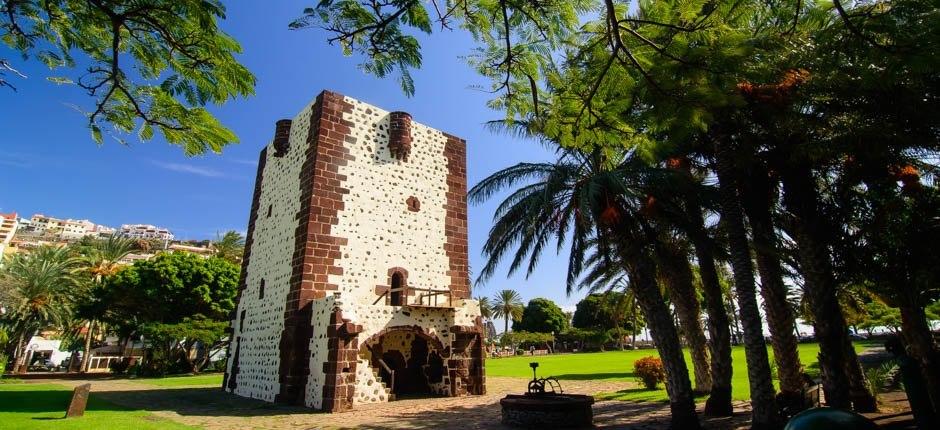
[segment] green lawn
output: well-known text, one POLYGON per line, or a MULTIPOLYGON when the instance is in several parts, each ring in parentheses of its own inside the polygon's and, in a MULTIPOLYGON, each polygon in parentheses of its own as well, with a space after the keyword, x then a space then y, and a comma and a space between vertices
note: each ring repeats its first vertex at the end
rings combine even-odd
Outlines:
POLYGON ((223 377, 223 373, 206 374, 181 376, 176 376, 160 378, 140 378, 131 380, 136 383, 156 386, 167 387, 192 386, 217 386, 221 387, 223 377))
MULTIPOLYGON (((540 377, 554 376, 560 380, 573 380, 600 379, 636 381, 633 371, 633 361, 646 356, 657 355, 655 349, 615 351, 592 353, 563 354, 533 357, 526 356, 487 360, 486 370, 487 376, 506 376, 531 378, 532 372, 529 363, 533 361, 539 362, 538 373, 540 377)), ((733 368, 732 395, 736 400, 749 400, 749 392, 744 351, 743 346, 733 347, 732 354, 733 368)), ((624 390, 614 393, 603 393, 598 396, 605 399, 644 401, 667 401, 665 389, 661 386, 659 390, 647 390, 643 388, 624 390)), ((801 361, 809 373, 815 376, 818 372, 817 356, 819 349, 817 344, 799 344, 799 353, 801 361)), ((689 354, 686 350, 686 360, 691 375, 692 369, 689 354)), ((864 345, 856 344, 856 350, 862 349, 864 345)))
POLYGON ((101 428, 114 429, 190 429, 194 428, 157 417, 145 411, 128 409, 100 400, 92 393, 84 416, 80 418, 63 419, 71 397, 71 390, 64 386, 53 384, 0 384, 0 429, 97 429, 101 428))

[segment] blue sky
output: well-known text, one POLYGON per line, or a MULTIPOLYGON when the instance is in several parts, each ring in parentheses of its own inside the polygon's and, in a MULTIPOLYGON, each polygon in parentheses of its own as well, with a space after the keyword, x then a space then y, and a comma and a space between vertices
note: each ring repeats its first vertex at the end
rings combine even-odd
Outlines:
MULTIPOLYGON (((502 116, 484 106, 490 95, 470 87, 489 84, 469 68, 461 57, 470 53, 474 43, 463 32, 442 32, 423 40, 424 67, 414 73, 418 93, 412 98, 405 97, 394 79, 378 79, 357 69, 358 58, 343 57, 338 47, 327 45, 325 33, 316 30, 288 31, 287 24, 317 0, 267 2, 229 2, 227 17, 221 26, 243 44, 244 52, 240 59, 257 77, 256 96, 211 108, 216 115, 239 136, 241 143, 226 148, 223 154, 187 159, 179 148, 168 145, 160 137, 143 144, 130 137, 128 147, 109 139, 100 147, 92 141, 83 116, 71 106, 89 109, 93 101, 76 88, 51 84, 45 77, 56 75, 37 62, 25 63, 5 47, 0 47, 0 58, 8 58, 28 79, 9 77, 19 91, 0 90, 0 212, 18 211, 24 217, 39 212, 58 217, 85 218, 113 227, 125 223, 147 223, 168 227, 181 238, 211 238, 225 229, 245 230, 259 150, 272 138, 275 120, 292 117, 322 89, 330 89, 387 109, 409 111, 417 121, 462 137, 468 141, 468 172, 470 185, 496 170, 521 161, 552 160, 552 155, 536 143, 490 133, 482 123, 502 116)), ((504 269, 484 286, 475 288, 474 295, 491 295, 506 287, 518 290, 524 298, 547 297, 570 309, 583 294, 568 299, 564 294, 566 259, 547 255, 529 280, 521 276, 506 279, 504 269)), ((491 224, 496 198, 490 204, 470 207, 469 215, 471 267, 483 267, 480 249, 491 224)))

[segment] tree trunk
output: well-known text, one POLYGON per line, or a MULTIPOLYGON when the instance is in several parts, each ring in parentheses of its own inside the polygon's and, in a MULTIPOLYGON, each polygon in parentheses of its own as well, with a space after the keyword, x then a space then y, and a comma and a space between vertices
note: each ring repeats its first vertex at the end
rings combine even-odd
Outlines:
POLYGON ((728 302, 727 303, 730 308, 731 321, 729 321, 732 335, 732 343, 736 345, 740 344, 741 340, 740 325, 738 318, 738 310, 734 297, 733 298, 729 291, 729 294, 727 298, 728 302))
POLYGON ((89 324, 88 329, 85 336, 84 343, 82 359, 81 370, 82 373, 87 373, 90 362, 91 343, 96 323, 93 319, 89 324))
POLYGON ((720 283, 714 261, 713 251, 710 244, 697 241, 695 247, 703 289, 704 302, 709 323, 708 327, 710 340, 711 356, 712 389, 706 403, 704 412, 708 415, 715 416, 730 416, 733 412, 731 392, 732 388, 731 381, 733 374, 731 352, 731 335, 728 316, 724 304, 720 283))
POLYGON ((676 243, 664 243, 658 250, 658 258, 660 262, 660 273, 665 283, 679 320, 679 330, 689 346, 692 360, 695 383, 695 392, 702 393, 709 392, 712 387, 711 374, 709 369, 708 348, 700 318, 701 312, 693 281, 693 274, 686 254, 676 243))
POLYGON ((940 355, 936 349, 923 307, 910 300, 900 303, 900 309, 902 324, 902 334, 909 351, 910 356, 919 363, 922 375, 924 378, 931 404, 934 411, 934 416, 940 416, 940 355))
MULTIPOLYGON (((639 252, 624 252, 620 250, 624 264, 630 277, 636 299, 646 318, 647 323, 666 372, 666 388, 670 403, 671 417, 671 429, 699 429, 700 427, 696 413, 692 387, 677 331, 655 279, 655 265, 647 251, 640 248, 639 252)), ((630 242, 621 240, 619 246, 633 246, 630 242)))
POLYGON ((783 273, 778 243, 771 212, 774 187, 770 182, 765 171, 759 170, 747 178, 741 185, 745 212, 751 225, 755 255, 761 282, 761 290, 766 318, 768 323, 780 387, 780 400, 788 404, 798 407, 802 406, 803 401, 802 396, 803 380, 801 376, 802 368, 798 353, 798 340, 794 332, 795 320, 787 298, 787 288, 783 280, 783 273))
POLYGON ((846 359, 844 363, 844 370, 849 381, 849 393, 855 411, 865 413, 878 411, 877 400, 872 392, 863 369, 859 361, 853 345, 849 337, 845 336, 843 346, 846 359))
POLYGON ((699 197, 693 185, 700 183, 693 176, 688 163, 680 163, 679 168, 684 178, 690 186, 682 195, 691 224, 689 236, 693 243, 696 259, 698 263, 706 314, 708 319, 708 330, 710 342, 712 387, 704 409, 705 414, 711 416, 729 416, 733 414, 731 391, 732 368, 731 347, 731 334, 728 316, 723 299, 723 294, 715 264, 714 244, 708 236, 702 207, 699 197))
POLYGON ((25 364, 29 339, 27 336, 27 330, 23 329, 20 333, 17 342, 15 353, 14 365, 12 369, 14 373, 26 373, 27 369, 25 364))
POLYGON ((636 349, 636 345, 637 323, 637 303, 635 297, 634 297, 632 309, 632 340, 631 340, 633 348, 636 349))
POLYGON ((816 186, 810 169, 798 167, 783 173, 784 204, 793 217, 792 234, 798 248, 797 254, 804 281, 804 294, 813 317, 815 332, 820 345, 819 361, 823 377, 823 386, 828 406, 849 410, 851 405, 850 386, 845 370, 847 359, 845 345, 848 340, 847 326, 836 296, 836 285, 833 277, 830 256, 824 240, 827 234, 827 227, 823 224, 818 207, 816 186))
POLYGON ((719 181, 719 194, 722 219, 728 236, 730 259, 733 268, 735 289, 737 297, 744 334, 745 353, 748 370, 752 409, 752 428, 782 428, 782 421, 777 409, 766 345, 764 339, 761 318, 757 303, 754 277, 751 261, 746 230, 739 198, 735 185, 737 183, 733 164, 731 142, 724 141, 715 143, 715 152, 717 157, 716 170, 719 181))

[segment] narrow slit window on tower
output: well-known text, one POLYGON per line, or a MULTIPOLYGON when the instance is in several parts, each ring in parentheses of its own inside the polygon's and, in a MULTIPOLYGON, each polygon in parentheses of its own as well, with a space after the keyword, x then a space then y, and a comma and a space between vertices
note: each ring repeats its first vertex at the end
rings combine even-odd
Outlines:
POLYGON ((402 289, 403 281, 403 276, 399 273, 393 273, 391 280, 390 303, 393 306, 401 306, 403 301, 402 299, 404 292, 402 289))
POLYGON ((244 324, 246 316, 246 310, 242 310, 241 315, 240 313, 239 331, 243 331, 244 327, 244 324))
POLYGON ((263 299, 265 294, 265 281, 263 278, 260 282, 259 293, 259 299, 263 299))
POLYGON ((269 204, 269 206, 267 210, 267 217, 270 217, 272 213, 273 204, 269 204))

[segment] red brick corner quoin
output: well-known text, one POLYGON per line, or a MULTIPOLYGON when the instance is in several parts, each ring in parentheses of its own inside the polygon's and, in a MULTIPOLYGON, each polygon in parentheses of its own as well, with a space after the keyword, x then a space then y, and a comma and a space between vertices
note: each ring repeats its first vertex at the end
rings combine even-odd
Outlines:
POLYGON ((468 271, 468 236, 466 191, 467 187, 466 174, 466 144, 464 140, 445 133, 446 141, 444 152, 448 167, 446 201, 444 208, 446 210, 445 229, 446 240, 444 248, 449 260, 449 269, 447 273, 451 279, 450 289, 455 299, 466 299, 470 297, 470 287, 468 271))
MULTIPOLYGON (((340 247, 346 245, 347 239, 331 235, 332 228, 338 221, 338 212, 344 209, 343 196, 350 191, 342 187, 345 177, 339 174, 339 168, 354 158, 343 145, 354 124, 343 119, 343 114, 352 112, 354 106, 344 101, 343 96, 332 92, 324 91, 318 98, 312 111, 305 158, 300 174, 300 187, 301 205, 296 217, 298 224, 296 229, 290 286, 285 309, 284 326, 280 341, 280 364, 279 373, 280 391, 275 400, 280 403, 303 404, 309 369, 310 353, 309 346, 313 331, 311 324, 312 300, 325 298, 327 292, 338 288, 328 282, 329 275, 340 275, 343 270, 334 264, 341 256, 340 247)), ((334 404, 324 404, 324 410, 331 411, 334 404)))

